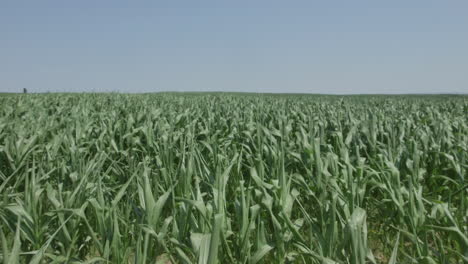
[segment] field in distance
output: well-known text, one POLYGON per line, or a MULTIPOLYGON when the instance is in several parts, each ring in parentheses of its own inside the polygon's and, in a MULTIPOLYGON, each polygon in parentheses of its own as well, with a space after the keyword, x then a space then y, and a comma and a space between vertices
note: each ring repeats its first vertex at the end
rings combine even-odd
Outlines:
POLYGON ((349 96, 266 94, 199 93, 114 94, 0 94, 0 262, 7 263, 338 263, 468 263, 468 97, 452 95, 422 95, 400 96, 376 95, 349 96))

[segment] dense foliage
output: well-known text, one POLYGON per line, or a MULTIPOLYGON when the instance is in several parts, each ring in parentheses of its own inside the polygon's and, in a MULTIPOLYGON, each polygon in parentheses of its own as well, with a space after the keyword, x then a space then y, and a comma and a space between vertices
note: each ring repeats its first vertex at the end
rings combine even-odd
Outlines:
POLYGON ((468 98, 460 96, 346 96, 209 94, 158 94, 136 95, 108 94, 28 94, 0 97, 0 260, 4 263, 295 263, 462 263, 468 261, 467 199, 468 135, 468 98))

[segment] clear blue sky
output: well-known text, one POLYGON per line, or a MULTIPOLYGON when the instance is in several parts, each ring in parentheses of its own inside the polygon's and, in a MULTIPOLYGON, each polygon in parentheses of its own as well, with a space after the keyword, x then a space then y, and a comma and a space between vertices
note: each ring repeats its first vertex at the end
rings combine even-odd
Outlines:
POLYGON ((413 93, 468 92, 468 0, 443 0, 335 1, 331 0, 303 1, 218 0, 214 1, 133 1, 79 0, 41 1, 1 0, 0 5, 0 92, 16 92, 25 87, 32 92, 59 91, 110 91, 133 92, 172 91, 234 91, 257 92, 342 93, 413 93))

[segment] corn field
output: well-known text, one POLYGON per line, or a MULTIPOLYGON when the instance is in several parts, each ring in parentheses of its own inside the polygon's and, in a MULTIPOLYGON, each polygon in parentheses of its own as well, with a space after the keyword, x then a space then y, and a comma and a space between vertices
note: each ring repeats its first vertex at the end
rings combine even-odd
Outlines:
POLYGON ((0 262, 5 263, 313 263, 321 264, 362 263, 468 263, 468 96, 343 96, 212 94, 160 94, 30 94, 0 97, 0 262))

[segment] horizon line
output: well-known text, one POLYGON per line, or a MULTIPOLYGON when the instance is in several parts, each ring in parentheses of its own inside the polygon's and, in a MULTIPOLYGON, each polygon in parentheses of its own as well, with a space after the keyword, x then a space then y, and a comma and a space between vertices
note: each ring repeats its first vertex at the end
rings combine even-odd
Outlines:
MULTIPOLYGON (((260 94, 283 95, 330 95, 343 96, 366 95, 468 95, 468 92, 458 92, 430 93, 432 92, 424 93, 364 93, 316 93, 294 92, 256 92, 234 91, 165 91, 143 92, 133 92, 111 91, 101 91, 103 92, 95 91, 74 91, 70 92, 60 91, 46 91, 44 92, 28 92, 27 94, 87 94, 148 94, 171 93, 181 93, 179 94, 187 93, 185 94, 194 93, 226 93, 249 94, 260 94)), ((22 92, 7 92, 0 91, 0 94, 25 94, 22 92)))

